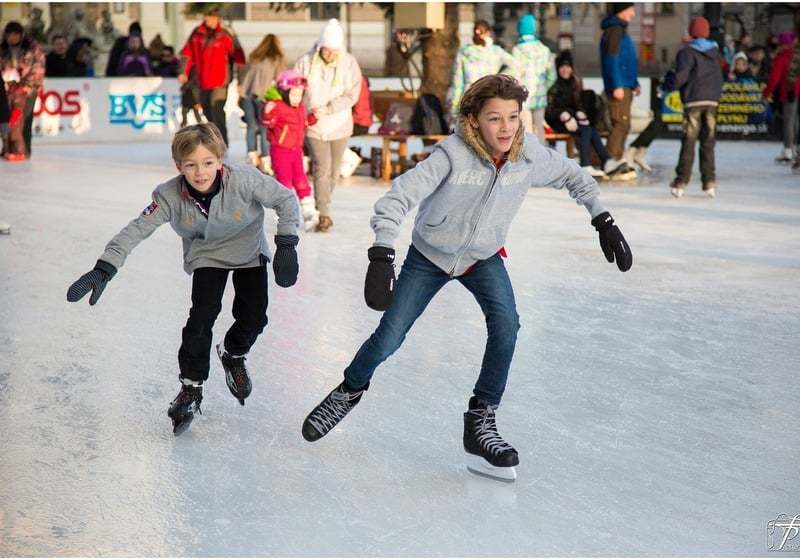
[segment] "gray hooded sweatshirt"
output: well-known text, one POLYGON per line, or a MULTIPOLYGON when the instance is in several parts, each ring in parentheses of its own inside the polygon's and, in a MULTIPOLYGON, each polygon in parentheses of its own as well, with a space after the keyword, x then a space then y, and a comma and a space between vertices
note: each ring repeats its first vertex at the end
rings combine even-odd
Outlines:
POLYGON ((293 192, 250 165, 223 165, 220 191, 211 201, 207 218, 187 189, 182 174, 156 187, 152 195, 152 202, 143 212, 120 231, 107 245, 100 259, 120 269, 133 249, 167 221, 183 240, 184 269, 189 275, 198 268, 211 267, 231 269, 260 266, 262 255, 271 261, 272 255, 264 233, 264 207, 274 209, 279 219, 277 230, 278 235, 296 235, 299 224, 299 209, 293 192))
POLYGON ((428 157, 415 167, 394 180, 390 190, 375 203, 371 225, 375 233, 375 245, 392 248, 404 218, 416 205, 420 205, 412 234, 412 244, 434 264, 452 276, 461 275, 477 262, 493 256, 504 246, 509 227, 531 186, 567 188, 571 197, 586 208, 592 218, 605 211, 599 200, 599 188, 595 180, 575 163, 551 149, 540 144, 536 137, 519 129, 505 164, 497 171, 485 143, 470 125, 461 119, 456 133, 439 143, 428 157))

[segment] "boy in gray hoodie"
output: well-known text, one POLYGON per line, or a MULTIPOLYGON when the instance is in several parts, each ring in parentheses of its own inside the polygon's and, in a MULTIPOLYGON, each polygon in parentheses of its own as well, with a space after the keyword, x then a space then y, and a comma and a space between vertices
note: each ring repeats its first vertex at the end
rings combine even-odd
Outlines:
POLYGON ((182 128, 173 138, 172 155, 180 174, 157 187, 148 206, 110 241, 93 269, 70 286, 67 295, 68 302, 77 302, 91 290, 90 305, 96 304, 106 286, 134 248, 167 221, 183 240, 184 270, 192 276, 192 303, 178 355, 181 389, 168 410, 176 436, 188 427, 202 400, 202 384, 208 377, 213 325, 219 312, 228 274, 232 271, 235 296, 233 303, 234 322, 216 350, 226 373, 226 382, 231 392, 243 406, 253 387, 243 360, 267 322, 267 263, 272 257, 264 232, 264 207, 274 209, 279 219, 275 241, 277 249, 272 260, 276 283, 283 288, 296 283, 298 271, 297 253, 299 213, 293 192, 251 166, 223 164, 226 145, 218 128, 212 122, 182 128))
POLYGON ((490 75, 476 81, 466 92, 460 105, 457 133, 442 141, 422 163, 394 180, 390 191, 377 201, 371 222, 376 243, 368 250, 369 265, 365 282, 365 299, 368 307, 385 312, 377 329, 361 347, 344 373, 344 380, 307 416, 301 431, 306 440, 315 441, 327 434, 360 400, 378 366, 398 349, 410 328, 434 296, 447 283, 455 278, 475 296, 486 318, 488 337, 481 371, 464 417, 463 443, 474 472, 513 481, 519 454, 498 433, 494 416, 504 391, 519 327, 513 290, 501 256, 508 229, 531 186, 566 187, 572 197, 589 212, 607 260, 626 272, 632 265, 631 250, 608 212, 601 206, 596 180, 571 161, 539 143, 534 135, 525 133, 518 117, 529 92, 513 78, 503 75, 490 75), (404 217, 419 204, 410 247, 395 286, 394 243, 404 217))

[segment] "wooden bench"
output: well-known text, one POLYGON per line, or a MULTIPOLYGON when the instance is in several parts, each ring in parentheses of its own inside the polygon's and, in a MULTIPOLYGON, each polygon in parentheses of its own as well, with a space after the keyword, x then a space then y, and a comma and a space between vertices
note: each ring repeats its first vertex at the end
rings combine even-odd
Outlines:
MULTIPOLYGON (((448 137, 448 135, 390 135, 368 134, 361 137, 381 138, 382 142, 381 155, 381 178, 384 182, 389 183, 393 175, 402 174, 408 167, 408 140, 413 139, 438 142, 448 137), (394 154, 397 158, 396 162, 391 158, 394 154)), ((556 144, 562 141, 566 143, 566 151, 569 158, 575 157, 577 150, 574 136, 567 133, 550 132, 545 135, 545 140, 549 143, 556 144)), ((607 137, 609 133, 601 133, 601 137, 607 137)))

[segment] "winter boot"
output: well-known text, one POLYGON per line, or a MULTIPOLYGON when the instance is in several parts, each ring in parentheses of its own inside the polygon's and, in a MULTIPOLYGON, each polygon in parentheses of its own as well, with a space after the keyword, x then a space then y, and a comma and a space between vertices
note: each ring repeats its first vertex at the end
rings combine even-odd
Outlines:
POLYGON ((498 432, 495 417, 497 406, 486 403, 473 396, 470 400, 468 406, 468 411, 464 413, 464 423, 463 446, 468 455, 468 470, 475 473, 508 482, 516 480, 516 471, 514 467, 519 464, 518 452, 502 438, 498 432))
POLYGON ((246 159, 247 163, 255 167, 260 168, 261 159, 257 151, 248 152, 246 159))
POLYGON ((186 379, 181 379, 182 385, 179 393, 171 403, 168 412, 168 416, 172 419, 173 425, 173 433, 177 436, 184 432, 192 422, 195 412, 202 414, 200 407, 202 400, 202 383, 186 379))
POLYGON ((360 390, 354 390, 347 388, 343 382, 331 391, 322 402, 315 407, 306 418, 302 427, 302 434, 305 439, 310 442, 316 441, 324 436, 340 422, 360 401, 364 393, 369 387, 369 383, 360 390))
POLYGON ((251 380, 245 365, 245 355, 240 355, 236 356, 228 353, 224 348, 223 344, 218 344, 216 347, 218 355, 226 374, 226 383, 231 393, 239 402, 243 407, 245 403, 244 399, 250 395, 252 388, 251 380))
POLYGON ((333 226, 333 222, 330 216, 324 215, 320 215, 318 223, 316 227, 317 231, 325 233, 329 231, 333 226))

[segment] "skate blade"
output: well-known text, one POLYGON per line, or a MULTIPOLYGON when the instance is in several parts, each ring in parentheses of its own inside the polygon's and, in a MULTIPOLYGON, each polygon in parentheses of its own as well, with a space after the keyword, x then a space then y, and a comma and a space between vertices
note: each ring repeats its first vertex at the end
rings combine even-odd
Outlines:
POLYGON ((192 422, 193 418, 193 414, 189 414, 183 419, 179 421, 173 420, 173 433, 176 437, 180 435, 186 431, 189 427, 192 422))
POLYGON ((492 465, 482 458, 477 456, 469 456, 467 462, 467 470, 474 474, 502 482, 512 483, 516 480, 517 476, 515 467, 497 467, 492 465))
POLYGON ((241 398, 239 398, 237 399, 241 406, 244 406, 245 404, 245 400, 241 398))

